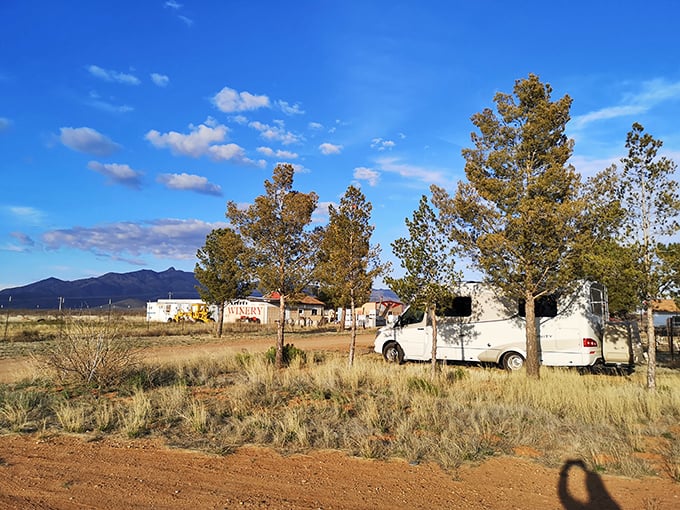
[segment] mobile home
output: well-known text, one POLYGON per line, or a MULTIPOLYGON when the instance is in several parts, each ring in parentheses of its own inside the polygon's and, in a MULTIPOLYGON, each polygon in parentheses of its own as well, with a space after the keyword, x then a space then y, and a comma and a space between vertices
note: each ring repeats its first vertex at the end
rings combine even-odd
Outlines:
MULTIPOLYGON (((521 369, 526 358, 526 326, 523 302, 502 297, 498 291, 487 284, 472 282, 460 284, 455 298, 438 309, 443 317, 437 317, 437 359, 457 361, 495 363, 509 370, 521 369)), ((605 358, 604 332, 608 319, 607 295, 604 285, 593 282, 579 282, 575 291, 539 299, 536 303, 537 328, 540 362, 544 365, 585 367, 608 362, 605 358)), ((374 350, 382 354, 387 361, 400 363, 405 360, 431 360, 432 325, 424 311, 408 307, 395 322, 380 329, 375 339, 374 350)))

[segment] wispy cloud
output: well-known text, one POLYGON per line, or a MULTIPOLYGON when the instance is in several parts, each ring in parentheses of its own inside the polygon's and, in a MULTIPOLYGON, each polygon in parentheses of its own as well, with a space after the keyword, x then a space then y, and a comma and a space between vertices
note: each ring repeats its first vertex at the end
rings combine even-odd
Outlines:
POLYGON ((0 117, 0 134, 4 131, 8 130, 12 123, 10 119, 4 117, 0 117))
POLYGON ((151 75, 150 76, 154 84, 160 87, 166 87, 169 83, 169 77, 166 75, 161 74, 157 73, 151 73, 151 75))
POLYGON ((305 111, 301 109, 300 104, 296 103, 292 105, 285 101, 279 100, 275 102, 280 109, 280 110, 287 115, 300 115, 305 113, 305 111))
POLYGON ((181 8, 182 10, 183 5, 174 0, 169 0, 165 2, 164 7, 169 8, 176 12, 177 19, 179 19, 189 27, 190 27, 194 24, 193 20, 185 16, 177 13, 181 8))
POLYGON ((370 147, 376 149, 380 151, 390 150, 396 146, 395 142, 391 140, 387 140, 380 138, 374 138, 371 142, 370 147))
POLYGON ((162 174, 158 176, 157 181, 170 189, 192 191, 202 194, 217 196, 222 196, 222 190, 220 186, 209 182, 206 177, 184 173, 179 174, 162 174))
POLYGON ((304 139, 303 137, 285 129, 283 121, 276 120, 273 125, 266 124, 258 121, 249 122, 248 126, 260 132, 260 135, 263 139, 271 141, 278 141, 284 145, 288 145, 302 142, 304 139))
POLYGON ((112 184, 120 184, 135 189, 140 189, 142 173, 133 169, 125 164, 119 164, 115 163, 105 164, 95 161, 90 161, 87 165, 89 169, 101 174, 107 177, 108 182, 112 184))
POLYGON ((419 181, 426 184, 436 184, 444 186, 450 184, 443 171, 426 168, 401 162, 398 158, 391 157, 378 158, 377 162, 381 171, 395 173, 402 177, 419 181))
POLYGON ((87 68, 90 74, 105 81, 131 85, 139 85, 141 82, 137 77, 131 74, 105 69, 95 65, 91 65, 87 68))
POLYGON ((229 113, 254 110, 270 106, 270 99, 265 95, 255 95, 245 91, 239 92, 228 87, 225 87, 214 96, 212 100, 214 105, 222 112, 229 113))
POLYGON ((107 112, 112 113, 125 113, 129 112, 134 111, 133 107, 126 105, 117 105, 105 100, 101 99, 97 93, 93 91, 94 92, 90 92, 88 100, 85 101, 86 104, 97 109, 107 112))
POLYGON ((22 224, 36 226, 43 224, 45 217, 45 213, 39 209, 29 206, 22 206, 10 205, 3 208, 6 213, 12 218, 12 220, 22 224))
POLYGON ((380 177, 380 173, 370 168, 364 167, 358 167, 354 169, 353 178, 359 181, 367 181, 370 186, 373 187, 377 185, 380 177))
POLYGON ((63 145, 73 150, 80 152, 97 156, 108 156, 119 150, 120 146, 105 136, 93 129, 88 127, 73 128, 69 127, 61 127, 60 132, 59 139, 63 145))
POLYGON ((622 99, 621 104, 610 106, 572 118, 571 127, 575 129, 581 129, 593 122, 621 117, 629 117, 635 115, 639 115, 646 112, 652 108, 665 101, 673 99, 680 99, 680 82, 669 82, 663 79, 656 79, 641 83, 641 90, 635 93, 626 94, 622 99))
POLYGON ((215 228, 223 228, 228 225, 224 222, 210 223, 194 219, 159 219, 145 222, 121 222, 90 227, 75 227, 67 229, 59 229, 46 232, 40 237, 47 250, 70 249, 88 251, 100 256, 118 259, 125 254, 137 255, 150 254, 159 259, 181 259, 194 260, 197 249, 204 244, 206 235, 215 228))
POLYGON ((322 130, 324 126, 323 125, 323 124, 316 122, 309 122, 308 125, 309 129, 317 131, 322 130))
POLYGON ((342 145, 338 145, 326 142, 319 145, 319 149, 322 154, 327 155, 339 154, 343 148, 342 145))
POLYGON ((8 243, 1 247, 0 246, 0 250, 18 253, 22 253, 29 252, 35 245, 35 241, 31 237, 24 233, 20 232, 10 232, 9 236, 17 240, 14 242, 8 243))
POLYGON ((273 158, 286 159, 295 159, 299 157, 298 154, 290 151, 280 150, 276 150, 276 151, 271 148, 262 146, 255 149, 260 153, 267 157, 273 158))
POLYGON ((244 149, 236 144, 232 143, 226 144, 218 144, 226 139, 228 128, 224 125, 215 123, 213 119, 209 119, 204 123, 197 126, 189 125, 190 133, 184 134, 173 131, 166 133, 161 133, 156 130, 151 130, 144 137, 157 148, 168 148, 173 154, 182 155, 198 158, 205 155, 216 161, 231 161, 239 164, 264 167, 265 161, 254 161, 248 158, 244 149))

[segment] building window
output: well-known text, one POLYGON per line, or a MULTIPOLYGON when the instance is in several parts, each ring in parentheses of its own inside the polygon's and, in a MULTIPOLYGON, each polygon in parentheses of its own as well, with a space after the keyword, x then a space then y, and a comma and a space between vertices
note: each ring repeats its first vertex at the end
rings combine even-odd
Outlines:
POLYGON ((304 315, 304 309, 298 309, 298 313, 300 316, 304 315))
POLYGON ((318 315, 318 309, 312 309, 311 311, 311 315, 318 315))

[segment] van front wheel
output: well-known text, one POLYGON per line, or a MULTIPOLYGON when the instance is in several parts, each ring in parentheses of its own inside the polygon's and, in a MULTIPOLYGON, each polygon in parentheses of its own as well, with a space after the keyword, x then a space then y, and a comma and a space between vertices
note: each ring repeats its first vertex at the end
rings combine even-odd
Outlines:
POLYGON ((514 352, 510 352, 504 355, 502 363, 503 367, 508 371, 517 371, 521 369, 524 365, 524 358, 519 354, 514 352))
POLYGON ((395 342, 388 342, 383 348, 382 352, 384 359, 388 362, 401 364, 404 358, 404 354, 402 348, 395 342))

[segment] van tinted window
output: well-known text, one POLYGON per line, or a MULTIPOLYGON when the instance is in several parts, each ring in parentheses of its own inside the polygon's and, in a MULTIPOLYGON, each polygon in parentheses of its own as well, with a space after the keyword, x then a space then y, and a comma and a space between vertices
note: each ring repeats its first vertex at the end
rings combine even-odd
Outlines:
MULTIPOLYGON (((557 314, 557 300, 556 296, 552 295, 550 296, 543 296, 535 300, 535 317, 555 317, 557 314)), ((518 313, 520 317, 526 317, 525 301, 523 298, 518 301, 518 313)))
POLYGON ((424 315, 424 311, 413 308, 408 308, 399 318, 399 323, 402 327, 409 324, 420 323, 423 319, 424 315))
POLYGON ((468 317, 472 315, 472 300, 470 296, 458 296, 456 297, 443 300, 438 305, 437 315, 445 317, 468 317))

